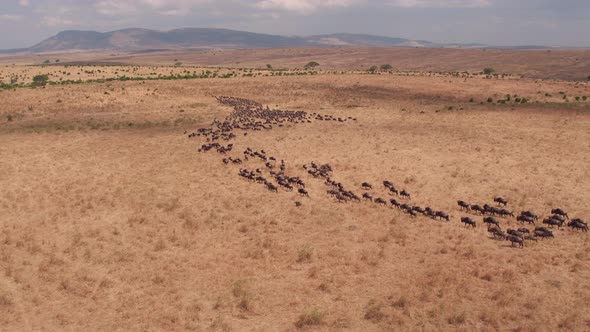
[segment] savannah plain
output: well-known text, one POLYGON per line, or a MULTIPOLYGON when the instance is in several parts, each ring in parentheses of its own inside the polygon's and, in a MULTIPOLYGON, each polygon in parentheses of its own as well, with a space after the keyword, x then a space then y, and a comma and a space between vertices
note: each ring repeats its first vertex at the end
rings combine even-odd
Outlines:
MULTIPOLYGON (((590 219, 590 87, 590 53, 584 50, 510 51, 374 49, 307 49, 300 54, 283 50, 228 51, 232 56, 212 57, 213 51, 123 55, 91 54, 0 57, 0 77, 29 84, 35 74, 49 74, 49 81, 137 77, 154 78, 16 88, 0 90, 0 330, 201 331, 385 331, 398 330, 427 331, 453 330, 472 331, 582 331, 590 329, 590 235, 565 227, 553 229, 554 238, 526 241, 523 249, 492 237, 477 215, 459 210, 457 200, 490 205, 494 196, 505 197, 511 211, 531 210, 546 218, 552 208, 563 208, 573 218, 590 219), (250 160, 241 165, 224 165, 216 152, 198 153, 203 137, 189 138, 187 134, 226 117, 232 109, 216 102, 215 95, 253 99, 272 108, 354 118, 358 121, 313 121, 239 135, 229 156, 240 157, 245 148, 260 150, 285 161, 287 173, 303 178, 310 197, 280 189, 276 194, 238 177, 239 168, 264 168, 262 161, 250 160), (409 217, 399 210, 370 203, 336 203, 326 192, 326 184, 306 173, 302 166, 311 162, 331 164, 334 179, 361 195, 363 181, 373 184, 372 196, 391 199, 381 184, 385 179, 412 193, 411 203, 449 212, 451 222, 409 217), (166 76, 208 72, 218 74, 195 79, 157 79, 166 76), (369 74, 367 67, 390 62, 394 70, 369 74), (458 220, 465 215, 477 220, 477 228, 465 228, 458 220), (311 60, 321 63, 313 72, 300 69, 311 60), (494 67, 498 76, 481 75, 483 67, 494 67), (49 58, 52 66, 37 66, 49 58)), ((502 229, 524 227, 512 217, 500 219, 502 229)))

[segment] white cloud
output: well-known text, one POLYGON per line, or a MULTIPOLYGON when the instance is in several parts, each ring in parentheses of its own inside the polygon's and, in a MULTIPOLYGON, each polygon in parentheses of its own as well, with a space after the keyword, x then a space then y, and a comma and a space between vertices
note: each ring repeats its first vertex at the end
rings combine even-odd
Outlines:
POLYGON ((394 6, 410 8, 412 7, 433 8, 473 8, 486 7, 491 5, 491 0, 389 0, 389 3, 394 6))
POLYGON ((74 25, 77 23, 72 20, 55 16, 44 16, 41 21, 44 26, 51 27, 62 27, 74 25))
POLYGON ((212 0, 101 0, 95 2, 94 6, 97 12, 104 15, 117 16, 139 14, 147 12, 151 12, 162 15, 171 16, 182 16, 189 15, 196 8, 205 4, 214 2, 212 0))
POLYGON ((24 16, 19 15, 3 14, 1 15, 0 16, 0 21, 6 21, 15 22, 22 21, 24 18, 24 16))
POLYGON ((18 0, 19 5, 24 6, 22 7, 26 7, 30 5, 30 1, 28 0, 18 0))
POLYGON ((129 15, 137 12, 137 4, 132 1, 121 1, 105 0, 96 2, 94 6, 99 14, 115 16, 124 15, 129 15))
POLYGON ((260 0, 255 3, 255 7, 265 10, 280 10, 297 12, 307 14, 312 13, 321 8, 340 7, 348 7, 364 1, 362 0, 326 0, 322 1, 308 0, 260 0))

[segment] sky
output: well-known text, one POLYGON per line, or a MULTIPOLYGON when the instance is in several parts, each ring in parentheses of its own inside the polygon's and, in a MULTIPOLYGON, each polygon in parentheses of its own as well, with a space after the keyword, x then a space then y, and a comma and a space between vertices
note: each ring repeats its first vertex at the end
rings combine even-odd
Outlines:
POLYGON ((590 47, 590 0, 0 0, 0 49, 29 47, 63 30, 94 30, 103 32, 126 28, 146 28, 164 30, 186 27, 204 27, 225 28, 263 33, 287 35, 304 35, 338 33, 342 32, 371 34, 447 43, 480 43, 499 46, 532 45, 590 47))

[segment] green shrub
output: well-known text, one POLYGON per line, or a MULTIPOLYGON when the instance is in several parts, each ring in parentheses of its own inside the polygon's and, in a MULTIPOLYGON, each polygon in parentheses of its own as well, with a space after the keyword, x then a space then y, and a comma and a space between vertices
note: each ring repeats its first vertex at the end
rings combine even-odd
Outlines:
POLYGON ((44 74, 46 75, 37 75, 33 77, 33 86, 45 86, 47 83, 48 79, 48 75, 44 74))
POLYGON ((495 69, 494 69, 490 67, 487 67, 483 69, 483 73, 487 75, 489 75, 495 72, 495 69))
POLYGON ((488 103, 492 103, 493 102, 493 98, 491 97, 490 96, 487 100, 488 103))
POLYGON ((392 69, 393 67, 389 64, 382 64, 380 67, 381 70, 384 71, 388 71, 392 69))
POLYGON ((377 71, 378 67, 374 65, 372 66, 367 70, 371 73, 375 73, 377 71))
POLYGON ((312 69, 320 65, 319 63, 314 61, 311 61, 307 63, 304 67, 304 69, 310 69, 310 68, 312 69))

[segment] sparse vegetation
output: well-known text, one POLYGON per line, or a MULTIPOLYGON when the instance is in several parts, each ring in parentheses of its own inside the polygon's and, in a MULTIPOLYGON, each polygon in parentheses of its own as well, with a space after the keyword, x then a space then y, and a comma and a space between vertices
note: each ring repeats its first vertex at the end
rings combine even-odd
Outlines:
MULTIPOLYGON (((5 330, 42 329, 109 330, 360 330, 584 330, 587 325, 583 313, 564 309, 590 298, 590 290, 584 287, 589 270, 586 248, 587 233, 555 226, 553 239, 526 240, 522 249, 489 235, 480 215, 455 207, 456 199, 502 208, 492 200, 495 195, 507 196, 510 211, 532 210, 545 218, 555 206, 566 209, 572 219, 590 216, 587 198, 588 176, 582 156, 589 154, 587 86, 585 82, 521 79, 515 76, 485 78, 477 73, 398 71, 381 75, 367 75, 369 66, 317 71, 301 70, 302 58, 249 61, 234 57, 227 63, 246 62, 257 68, 175 67, 168 53, 159 66, 39 66, 1 65, 0 72, 4 86, 0 116, 0 188, 0 271, 0 322, 5 330), (210 141, 236 145, 223 156, 216 152, 196 153, 209 136, 187 137, 233 111, 213 98, 228 95, 254 99, 274 109, 330 115, 330 119, 297 124, 288 122, 258 131, 234 130, 240 137, 210 141), (333 166, 331 178, 359 196, 366 192, 386 200, 387 207, 366 201, 339 203, 325 191, 333 188, 302 169, 312 161, 333 166), (266 162, 278 173, 281 160, 285 160, 285 175, 301 177, 310 197, 282 188, 270 193, 262 184, 237 177, 240 168, 252 170, 277 186, 266 162), (449 212, 450 221, 434 220, 420 213, 415 218, 391 206, 389 199, 449 212), (380 184, 385 179, 412 193, 411 200, 392 195, 380 184), (245 147, 266 151, 267 160, 257 157, 243 160, 245 147), (46 89, 32 88, 34 75, 48 75, 46 89), (476 229, 463 227, 458 220, 465 215, 477 221, 476 229), (221 158, 242 158, 241 164, 223 164, 221 158), (359 184, 370 181, 374 189, 364 191, 359 184), (270 60, 278 69, 263 68, 270 60), (104 312, 108 319, 93 319, 104 312)), ((521 224, 515 218, 495 216, 503 229, 542 226, 521 224)), ((361 61, 368 64, 394 61, 375 50, 375 58, 361 61)), ((331 68, 341 63, 319 54, 319 60, 331 68)), ((346 48, 339 48, 342 63, 346 63, 346 48)), ((29 63, 39 63, 45 56, 35 57, 29 63)), ((62 60, 74 63, 76 54, 62 60)))
POLYGON ((47 84, 48 80, 48 75, 44 74, 40 75, 37 75, 33 77, 33 86, 44 86, 47 84))
POLYGON ((295 323, 295 326, 300 329, 305 327, 308 326, 316 326, 322 324, 323 316, 324 316, 322 312, 317 309, 314 309, 300 315, 298 319, 295 323))
POLYGON ((313 69, 321 65, 319 63, 314 61, 311 61, 307 63, 304 67, 306 69, 313 69))
POLYGON ((495 71, 496 70, 490 67, 487 67, 483 69, 483 73, 487 75, 490 75, 494 73, 495 71))
POLYGON ((383 71, 388 71, 392 69, 393 67, 389 64, 383 64, 380 66, 380 70, 383 71))

